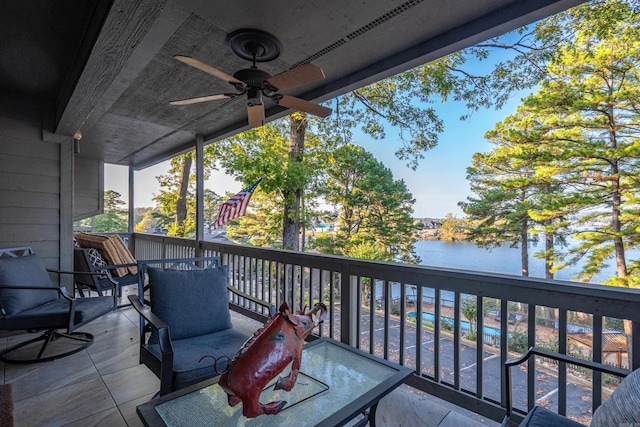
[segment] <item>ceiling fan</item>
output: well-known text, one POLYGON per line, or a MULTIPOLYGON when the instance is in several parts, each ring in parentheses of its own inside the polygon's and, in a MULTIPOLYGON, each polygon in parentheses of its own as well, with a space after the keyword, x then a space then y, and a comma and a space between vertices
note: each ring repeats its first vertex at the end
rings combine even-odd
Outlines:
POLYGON ((253 62, 250 68, 241 69, 230 75, 210 65, 192 57, 180 55, 174 55, 175 59, 185 64, 198 69, 231 84, 238 91, 234 93, 222 93, 180 100, 170 101, 170 105, 186 105, 203 102, 233 98, 246 94, 247 100, 248 121, 251 128, 264 125, 265 111, 263 103, 263 96, 272 99, 275 103, 285 107, 305 112, 320 117, 326 117, 331 114, 332 109, 298 98, 282 94, 278 91, 323 79, 325 75, 321 68, 309 63, 296 67, 273 76, 256 66, 256 62, 266 62, 277 58, 282 50, 282 44, 272 35, 262 31, 250 29, 242 29, 232 32, 227 36, 226 41, 232 51, 242 58, 253 62))

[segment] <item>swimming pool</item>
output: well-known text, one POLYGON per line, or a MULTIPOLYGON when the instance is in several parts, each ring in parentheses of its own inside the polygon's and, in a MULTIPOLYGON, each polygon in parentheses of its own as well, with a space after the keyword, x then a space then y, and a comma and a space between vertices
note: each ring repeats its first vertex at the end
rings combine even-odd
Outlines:
MULTIPOLYGON (((500 330, 496 328, 489 326, 485 325, 483 328, 484 334, 499 337, 500 335, 500 330)), ((422 312, 422 320, 427 321, 433 323, 435 319, 434 314, 426 312, 422 312)), ((470 331, 470 326, 469 322, 464 320, 460 320, 460 328, 464 331, 470 331)), ((441 323, 446 322, 453 326, 454 319, 445 316, 441 316, 440 319, 441 323)), ((408 312, 408 316, 412 318, 416 318, 416 312, 408 312)))

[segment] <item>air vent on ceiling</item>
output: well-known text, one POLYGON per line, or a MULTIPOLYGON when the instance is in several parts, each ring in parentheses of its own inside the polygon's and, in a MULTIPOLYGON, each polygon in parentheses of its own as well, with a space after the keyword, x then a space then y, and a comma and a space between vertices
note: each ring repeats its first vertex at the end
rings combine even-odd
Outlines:
POLYGON ((320 57, 328 53, 366 33, 376 27, 406 12, 424 1, 425 0, 410 0, 388 12, 376 19, 354 31, 328 46, 295 64, 290 68, 295 68, 307 63, 311 62, 320 57))

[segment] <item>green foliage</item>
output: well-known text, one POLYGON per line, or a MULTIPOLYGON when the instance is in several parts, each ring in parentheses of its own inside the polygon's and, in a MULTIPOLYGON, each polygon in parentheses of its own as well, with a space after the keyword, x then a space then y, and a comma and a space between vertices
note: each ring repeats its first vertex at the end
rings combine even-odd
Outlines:
POLYGON ((213 191, 205 188, 203 194, 204 192, 203 211, 203 218, 210 234, 213 231, 212 226, 217 217, 217 214, 221 204, 225 201, 222 196, 219 195, 213 191))
POLYGON ((623 320, 621 319, 609 317, 605 317, 604 320, 604 327, 607 329, 615 330, 620 331, 624 331, 624 327, 623 320))
MULTIPOLYGON (((542 82, 540 90, 524 100, 523 107, 534 114, 543 131, 540 146, 547 154, 542 172, 563 185, 563 191, 555 194, 545 205, 531 211, 537 218, 572 215, 572 223, 561 222, 560 226, 578 240, 578 245, 567 252, 565 265, 574 264, 583 259, 583 268, 578 279, 587 281, 612 259, 617 264, 617 277, 611 278, 609 284, 621 286, 636 286, 635 264, 627 262, 626 249, 638 245, 640 238, 637 227, 637 186, 640 163, 640 147, 638 140, 640 97, 638 93, 640 82, 637 67, 640 56, 640 29, 637 24, 639 16, 626 2, 610 1, 585 5, 568 14, 573 32, 572 40, 559 44, 547 68, 548 77, 542 82)), ((549 25, 549 30, 558 30, 558 26, 549 25)))
POLYGON ((227 223, 227 237, 232 240, 256 246, 281 247, 282 225, 281 198, 276 196, 271 196, 263 193, 259 188, 254 193, 245 215, 227 223))
POLYGON ((447 213, 438 232, 438 237, 440 240, 453 241, 459 241, 467 239, 467 220, 459 219, 451 213, 447 213))
POLYGON ((612 259, 617 264, 617 277, 609 279, 609 285, 636 286, 637 275, 632 274, 640 265, 626 260, 626 249, 640 244, 640 234, 637 229, 638 211, 638 172, 640 165, 640 146, 638 142, 640 98, 637 65, 640 58, 640 29, 637 25, 639 14, 625 1, 589 2, 536 24, 532 34, 534 43, 544 48, 544 55, 531 57, 538 69, 539 90, 524 99, 517 112, 497 125, 486 137, 497 146, 489 153, 475 154, 473 166, 468 169, 473 191, 479 196, 460 204, 475 223, 470 235, 478 244, 489 247, 506 241, 521 243, 524 275, 528 269, 527 241, 541 234, 545 234, 545 249, 536 255, 547 260, 547 278, 564 266, 582 261, 583 269, 578 279, 587 281, 612 259), (565 253, 553 246, 571 234, 579 244, 565 253))
POLYGON ((461 303, 461 311, 466 320, 468 321, 470 326, 469 333, 474 333, 475 335, 478 313, 477 307, 477 303, 476 298, 472 297, 463 299, 461 303))
POLYGON ((128 211, 122 207, 126 204, 121 198, 122 197, 118 192, 111 190, 104 191, 104 213, 95 217, 95 231, 105 233, 128 232, 128 211))
POLYGON ((440 325, 441 329, 442 330, 450 332, 454 330, 453 329, 454 325, 452 320, 450 319, 441 319, 440 325))
POLYGON ((246 184, 254 182, 263 177, 262 182, 254 194, 247 217, 230 223, 227 228, 228 234, 243 241, 258 245, 282 246, 285 222, 289 225, 298 221, 302 224, 310 216, 307 211, 313 208, 313 203, 300 204, 315 199, 314 182, 318 181, 323 168, 318 165, 326 147, 314 133, 308 130, 304 134, 304 142, 290 140, 291 118, 275 121, 208 146, 205 154, 212 164, 214 159, 219 163, 220 167, 246 184), (258 237, 252 240, 251 236, 258 232, 258 237))
POLYGON ((192 161, 193 152, 176 157, 171 160, 171 167, 167 174, 161 175, 157 177, 161 190, 153 199, 156 203, 157 207, 161 214, 173 218, 173 221, 167 225, 168 234, 172 236, 185 237, 193 237, 195 233, 195 174, 191 173, 192 161))
POLYGON ((535 224, 529 212, 531 208, 540 202, 539 194, 549 190, 551 183, 536 174, 535 166, 539 158, 539 152, 535 146, 538 140, 539 131, 528 115, 520 112, 509 117, 503 122, 496 125, 495 129, 487 133, 486 137, 496 146, 490 153, 476 153, 473 157, 473 165, 467 169, 472 191, 476 192, 477 197, 468 197, 466 202, 459 203, 474 226, 469 229, 469 237, 479 245, 488 248, 499 246, 504 243, 508 243, 512 246, 520 245, 523 275, 528 275, 528 242, 534 239, 529 233, 530 228, 535 224))
POLYGON ((399 316, 401 313, 401 308, 399 303, 392 303, 390 309, 390 314, 393 315, 399 316))
POLYGON ((517 328, 511 331, 511 335, 508 339, 508 347, 509 351, 518 353, 523 354, 528 350, 528 337, 526 332, 517 328))
POLYGON ((375 242, 369 241, 363 241, 350 245, 344 254, 352 258, 364 259, 377 260, 383 260, 388 257, 387 253, 379 246, 375 242))
POLYGON ((338 212, 338 229, 333 236, 323 235, 311 239, 310 246, 326 253, 340 254, 356 258, 384 260, 399 260, 411 263, 418 263, 419 259, 414 251, 415 235, 415 227, 411 213, 414 200, 402 180, 394 180, 391 171, 362 148, 351 144, 346 144, 329 153, 327 160, 330 166, 326 171, 327 178, 323 188, 324 199, 338 212))

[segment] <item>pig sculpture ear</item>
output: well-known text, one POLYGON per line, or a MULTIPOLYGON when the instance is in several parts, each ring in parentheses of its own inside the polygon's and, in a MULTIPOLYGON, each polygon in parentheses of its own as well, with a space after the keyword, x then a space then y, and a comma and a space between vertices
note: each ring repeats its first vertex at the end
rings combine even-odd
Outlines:
POLYGON ((300 322, 290 311, 288 306, 286 302, 283 302, 279 310, 280 314, 288 321, 292 324, 297 326, 300 322))
POLYGON ((297 309, 296 314, 300 315, 304 315, 307 314, 307 305, 306 303, 304 307, 302 310, 298 310, 297 309))

